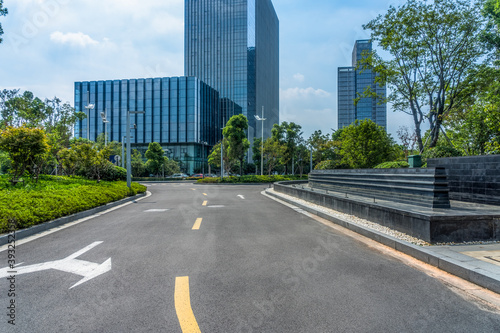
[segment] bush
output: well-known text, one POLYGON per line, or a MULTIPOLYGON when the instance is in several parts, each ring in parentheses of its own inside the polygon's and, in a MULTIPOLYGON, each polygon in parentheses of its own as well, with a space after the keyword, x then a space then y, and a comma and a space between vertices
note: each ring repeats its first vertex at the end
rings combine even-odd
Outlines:
POLYGON ((456 157, 462 156, 461 152, 455 148, 450 146, 446 146, 442 145, 444 146, 437 146, 433 148, 430 148, 426 149, 422 155, 422 159, 426 161, 430 158, 456 157))
MULTIPOLYGON (((14 221, 19 229, 29 227, 47 221, 100 206, 110 202, 122 199, 128 196, 147 191, 146 187, 133 182, 131 192, 124 181, 112 182, 103 181, 99 183, 79 177, 40 176, 38 184, 28 181, 23 188, 20 184, 13 186, 5 182, 0 181, 0 232, 7 232, 9 228, 9 221, 14 221)), ((2 176, 1 179, 7 176, 2 176)))
MULTIPOLYGON (((224 177, 222 183, 271 183, 279 181, 300 180, 306 180, 309 178, 306 176, 301 177, 299 176, 295 176, 287 175, 285 176, 281 175, 269 176, 251 175, 246 176, 242 176, 238 177, 236 176, 224 177)), ((205 178, 203 179, 199 179, 196 183, 221 183, 220 178, 205 178)))
POLYGON ((127 174, 127 173, 126 169, 118 166, 111 165, 110 167, 106 169, 106 170, 101 177, 102 180, 109 181, 115 181, 126 180, 127 174))
POLYGON ((385 162, 378 165, 374 167, 376 169, 381 168, 379 169, 396 168, 407 168, 409 167, 409 163, 405 161, 396 161, 392 162, 385 162))

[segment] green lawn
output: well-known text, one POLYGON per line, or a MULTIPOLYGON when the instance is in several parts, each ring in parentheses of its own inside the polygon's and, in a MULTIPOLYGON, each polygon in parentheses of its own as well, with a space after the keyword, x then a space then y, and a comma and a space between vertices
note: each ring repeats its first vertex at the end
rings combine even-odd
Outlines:
POLYGON ((26 185, 19 183, 13 187, 8 181, 9 177, 5 175, 0 175, 0 233, 8 232, 10 225, 15 224, 19 230, 25 228, 61 217, 93 208, 146 191, 146 187, 137 183, 132 183, 132 191, 130 192, 125 181, 110 182, 106 181, 97 182, 78 177, 42 176, 37 184, 26 179, 26 185))

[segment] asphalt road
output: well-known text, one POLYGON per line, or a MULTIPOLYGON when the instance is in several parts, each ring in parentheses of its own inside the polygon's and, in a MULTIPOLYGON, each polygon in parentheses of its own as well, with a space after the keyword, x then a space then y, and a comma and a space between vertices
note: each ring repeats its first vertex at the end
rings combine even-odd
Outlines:
MULTIPOLYGON (((150 197, 65 229, 17 246, 15 250, 16 270, 25 273, 16 275, 14 285, 16 297, 8 297, 10 282, 4 276, 0 281, 0 332, 182 332, 181 323, 201 332, 500 332, 500 315, 480 308, 475 303, 461 297, 441 282, 405 264, 262 195, 265 185, 237 186, 214 186, 187 184, 156 184, 148 189, 153 193, 150 197), (86 273, 99 265, 103 273, 75 286, 86 273), (13 298, 15 302, 15 326, 8 323, 9 303, 13 298), (177 293, 185 300, 176 301, 177 293)), ((0 253, 0 270, 8 266, 7 251, 0 253)))

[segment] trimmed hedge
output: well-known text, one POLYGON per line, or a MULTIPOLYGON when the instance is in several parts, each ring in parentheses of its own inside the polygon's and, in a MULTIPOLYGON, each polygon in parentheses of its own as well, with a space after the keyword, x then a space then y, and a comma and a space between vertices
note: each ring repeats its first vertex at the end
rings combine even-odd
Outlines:
POLYGON ((4 233, 9 231, 9 220, 17 224, 17 229, 25 228, 61 217, 93 208, 146 191, 146 187, 140 184, 132 183, 132 192, 127 186, 126 182, 121 181, 115 182, 102 181, 98 183, 77 177, 42 176, 38 183, 28 183, 23 187, 22 183, 13 186, 5 182, 4 177, 0 177, 0 232, 4 233))
POLYGON ((199 179, 197 183, 271 183, 280 181, 301 180, 308 180, 308 175, 302 177, 298 176, 294 176, 288 175, 284 176, 282 175, 270 176, 250 175, 248 176, 236 176, 224 177, 222 182, 221 181, 220 177, 209 178, 199 179))

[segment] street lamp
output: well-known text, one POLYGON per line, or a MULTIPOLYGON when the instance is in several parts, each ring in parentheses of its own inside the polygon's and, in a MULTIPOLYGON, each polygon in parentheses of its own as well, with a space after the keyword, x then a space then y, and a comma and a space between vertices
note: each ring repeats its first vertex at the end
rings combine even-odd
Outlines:
POLYGON ((224 137, 223 130, 226 128, 224 127, 220 129, 222 130, 221 150, 221 183, 223 179, 223 169, 224 171, 223 164, 223 141, 224 137))
POLYGON ((131 155, 130 134, 130 115, 133 114, 143 114, 146 112, 144 111, 127 111, 127 122, 126 126, 127 146, 127 150, 126 154, 127 160, 127 185, 131 190, 131 155))
POLYGON ((126 136, 123 136, 122 139, 122 152, 121 150, 122 155, 121 159, 122 163, 122 168, 125 168, 125 160, 124 156, 125 158, 124 149, 124 145, 126 138, 126 136))
POLYGON ((94 109, 94 104, 90 104, 89 99, 89 93, 87 90, 87 104, 85 107, 86 110, 87 108, 87 139, 90 140, 90 110, 94 109))
POLYGON ((262 118, 257 115, 254 115, 254 116, 257 121, 261 121, 262 126, 261 129, 261 177, 263 174, 263 130, 264 120, 265 122, 266 118, 264 118, 264 106, 262 106, 262 118))
POLYGON ((105 130, 105 146, 107 146, 107 125, 109 122, 106 118, 106 114, 107 112, 105 108, 105 112, 101 112, 100 115, 104 124, 105 130))

